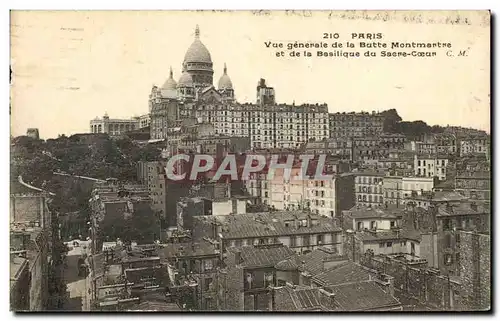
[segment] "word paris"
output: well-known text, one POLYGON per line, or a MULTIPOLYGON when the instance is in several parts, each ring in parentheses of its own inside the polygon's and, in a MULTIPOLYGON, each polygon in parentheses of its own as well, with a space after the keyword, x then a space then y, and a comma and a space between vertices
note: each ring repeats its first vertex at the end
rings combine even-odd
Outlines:
POLYGON ((197 180, 201 175, 216 172, 210 179, 217 181, 224 177, 230 177, 231 180, 249 180, 252 174, 267 174, 267 179, 273 179, 276 170, 280 170, 280 174, 285 180, 289 180, 293 168, 301 171, 295 171, 292 180, 301 180, 305 179, 316 180, 325 180, 332 179, 334 175, 325 175, 325 165, 326 155, 315 156, 311 155, 273 155, 267 158, 262 155, 246 155, 241 157, 234 155, 227 155, 220 159, 215 159, 210 155, 198 154, 194 155, 182 154, 176 154, 171 157, 166 164, 165 171, 168 179, 173 181, 190 180, 197 180))

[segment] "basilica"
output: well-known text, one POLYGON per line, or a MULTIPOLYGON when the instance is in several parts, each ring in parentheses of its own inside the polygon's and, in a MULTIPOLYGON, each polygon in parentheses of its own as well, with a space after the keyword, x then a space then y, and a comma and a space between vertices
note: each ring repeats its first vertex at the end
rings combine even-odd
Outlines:
POLYGON ((196 119, 197 123, 213 125, 215 136, 242 137, 248 137, 253 148, 295 148, 312 139, 319 140, 329 137, 328 108, 326 104, 308 104, 299 106, 282 104, 276 104, 274 88, 267 86, 264 78, 258 81, 256 89, 256 102, 240 104, 236 101, 233 84, 228 74, 228 67, 224 64, 223 74, 215 87, 213 83, 213 64, 210 52, 201 40, 200 28, 196 26, 194 40, 186 52, 182 66, 182 73, 176 82, 171 68, 168 78, 162 86, 153 86, 149 98, 150 126, 151 139, 155 141, 168 139, 173 130, 179 126, 179 121, 186 119, 196 119))

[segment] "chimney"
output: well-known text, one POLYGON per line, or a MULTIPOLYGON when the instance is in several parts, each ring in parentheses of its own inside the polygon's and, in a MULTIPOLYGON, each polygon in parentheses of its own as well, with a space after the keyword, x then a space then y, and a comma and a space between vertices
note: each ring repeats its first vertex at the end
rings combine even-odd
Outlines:
POLYGON ((321 305, 325 307, 330 308, 335 306, 335 295, 332 290, 326 289, 319 289, 319 300, 321 305))
POLYGON ((381 273, 377 273, 375 280, 375 282, 379 284, 384 290, 385 291, 389 293, 393 296, 394 296, 394 278, 386 274, 381 273))

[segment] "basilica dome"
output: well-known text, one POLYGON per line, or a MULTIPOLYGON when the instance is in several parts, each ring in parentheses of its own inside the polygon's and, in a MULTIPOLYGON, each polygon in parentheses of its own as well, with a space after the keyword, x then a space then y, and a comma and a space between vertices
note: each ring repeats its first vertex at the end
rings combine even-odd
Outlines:
POLYGON ((227 68, 225 64, 224 65, 224 72, 220 79, 219 78, 218 87, 219 90, 226 89, 233 89, 233 87, 232 82, 230 78, 227 74, 227 68))
POLYGON ((185 55, 184 63, 207 63, 211 64, 212 62, 210 53, 203 43, 199 39, 200 32, 198 26, 196 26, 195 33, 195 40, 188 49, 185 55))
POLYGON ((191 76, 188 72, 184 71, 181 76, 177 85, 177 87, 193 87, 193 80, 191 76))
POLYGON ((177 84, 175 80, 173 78, 173 73, 172 68, 170 68, 170 72, 169 77, 165 82, 161 88, 161 89, 166 90, 175 90, 177 86, 177 84))

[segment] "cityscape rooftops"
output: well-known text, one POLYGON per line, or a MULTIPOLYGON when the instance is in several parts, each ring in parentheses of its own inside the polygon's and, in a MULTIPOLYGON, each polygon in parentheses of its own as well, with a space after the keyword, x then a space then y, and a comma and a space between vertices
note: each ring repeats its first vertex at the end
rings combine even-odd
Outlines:
POLYGON ((338 310, 343 311, 363 311, 394 307, 400 306, 401 304, 396 298, 386 291, 375 281, 366 281, 362 282, 341 284, 329 287, 329 288, 335 295, 335 301, 338 305, 338 310))
POLYGON ((12 287, 20 276, 24 268, 28 265, 28 261, 26 258, 13 254, 11 254, 10 261, 10 277, 11 287, 12 287))
POLYGON ((452 216, 469 215, 473 215, 490 214, 491 209, 489 204, 476 203, 472 202, 473 203, 462 203, 451 205, 443 206, 439 206, 437 216, 452 216))
POLYGON ((344 212, 353 218, 357 219, 374 218, 401 218, 405 209, 402 207, 398 207, 392 204, 388 204, 387 206, 375 207, 365 207, 355 206, 349 210, 344 212))
POLYGON ((193 217, 193 219, 203 222, 217 224, 221 226, 221 234, 224 238, 229 239, 269 237, 284 235, 294 235, 324 233, 340 232, 341 228, 337 225, 335 220, 327 217, 300 211, 278 211, 274 212, 267 212, 217 216, 203 216, 193 217))
POLYGON ((281 244, 273 244, 271 245, 263 245, 245 246, 238 248, 232 248, 228 249, 228 251, 241 253, 241 265, 246 268, 250 269, 255 268, 274 267, 278 263, 283 260, 295 254, 295 252, 288 247, 281 244))
POLYGON ((388 230, 374 231, 366 230, 368 231, 357 232, 355 236, 365 242, 378 241, 383 241, 398 240, 409 239, 413 240, 420 241, 421 237, 419 232, 414 231, 416 232, 393 230, 388 230))
POLYGON ((467 200, 467 197, 463 196, 460 194, 454 191, 436 191, 432 193, 426 193, 412 197, 409 197, 414 200, 418 200, 436 202, 450 202, 463 201, 467 200))
POLYGON ((365 281, 370 280, 375 272, 368 269, 358 264, 351 261, 346 262, 342 263, 314 276, 312 279, 315 282, 321 285, 334 285, 348 283, 365 281))
POLYGON ((286 284, 285 286, 274 289, 281 299, 276 306, 276 311, 324 311, 323 307, 320 301, 319 288, 315 288, 299 286, 291 286, 290 284, 286 284))
POLYGON ((163 244, 161 249, 159 250, 159 254, 162 259, 183 258, 190 257, 213 256, 217 255, 219 252, 214 245, 206 241, 202 241, 200 242, 195 242, 175 243, 163 244))

